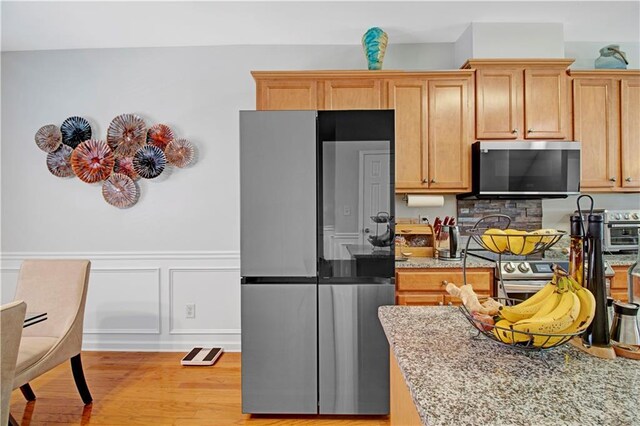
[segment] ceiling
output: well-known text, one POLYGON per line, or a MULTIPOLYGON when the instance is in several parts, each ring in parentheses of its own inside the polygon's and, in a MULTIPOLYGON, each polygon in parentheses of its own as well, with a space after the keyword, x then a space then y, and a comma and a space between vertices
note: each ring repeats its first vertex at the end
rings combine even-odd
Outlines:
POLYGON ((266 2, 157 2, 153 1, 131 2, 31 2, 3 0, 1 4, 2 24, 2 51, 96 48, 265 44, 358 44, 363 33, 371 26, 381 26, 389 35, 390 43, 454 42, 471 22, 547 22, 564 24, 565 41, 594 41, 631 42, 640 40, 640 2, 579 1, 549 2, 482 1, 416 2, 366 1, 358 2, 266 2))

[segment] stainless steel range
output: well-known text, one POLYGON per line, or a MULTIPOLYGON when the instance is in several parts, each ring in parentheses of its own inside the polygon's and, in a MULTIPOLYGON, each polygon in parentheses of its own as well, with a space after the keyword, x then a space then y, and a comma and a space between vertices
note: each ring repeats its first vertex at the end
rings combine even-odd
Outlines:
MULTIPOLYGON (((548 260, 504 260, 501 262, 496 262, 494 277, 498 297, 503 297, 524 300, 534 294, 553 278, 553 265, 556 264, 568 271, 568 261, 554 261, 548 260), (500 276, 502 276, 504 287, 500 285, 500 276)), ((605 261, 605 274, 607 282, 607 289, 609 289, 610 279, 615 275, 613 270, 605 261)))

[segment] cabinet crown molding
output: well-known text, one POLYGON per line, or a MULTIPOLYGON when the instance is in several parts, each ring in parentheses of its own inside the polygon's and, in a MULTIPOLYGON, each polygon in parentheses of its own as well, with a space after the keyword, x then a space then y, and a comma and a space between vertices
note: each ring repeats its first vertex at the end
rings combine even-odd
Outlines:
POLYGON ((618 77, 640 77, 640 70, 636 69, 590 69, 588 70, 569 70, 569 75, 573 77, 596 77, 601 78, 606 77, 610 77, 614 78, 618 77))
POLYGON ((486 59, 469 59, 462 65, 461 69, 471 69, 489 67, 516 68, 567 68, 576 60, 564 58, 559 59, 555 58, 529 58, 507 59, 488 58, 486 59))
POLYGON ((255 81, 266 80, 291 79, 299 80, 304 79, 314 80, 352 78, 368 79, 401 78, 423 78, 446 77, 455 77, 474 76, 474 70, 444 70, 422 71, 382 70, 373 71, 365 70, 302 70, 300 71, 250 71, 255 81))

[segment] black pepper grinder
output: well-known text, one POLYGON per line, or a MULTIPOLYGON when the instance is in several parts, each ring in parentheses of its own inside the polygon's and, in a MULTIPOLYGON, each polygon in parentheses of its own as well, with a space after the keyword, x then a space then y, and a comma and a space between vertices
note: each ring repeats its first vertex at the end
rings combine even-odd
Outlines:
POLYGON ((594 295, 596 302, 595 317, 583 335, 583 342, 588 345, 610 347, 609 321, 607 307, 607 295, 604 262, 602 250, 603 232, 603 216, 591 213, 588 217, 587 239, 589 248, 588 255, 588 271, 586 277, 587 287, 594 295))

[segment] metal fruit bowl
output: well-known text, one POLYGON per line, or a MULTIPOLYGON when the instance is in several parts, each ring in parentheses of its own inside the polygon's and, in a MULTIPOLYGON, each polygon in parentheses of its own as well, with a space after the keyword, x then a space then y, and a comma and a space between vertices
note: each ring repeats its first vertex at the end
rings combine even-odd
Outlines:
MULTIPOLYGON (((499 344, 525 351, 541 351, 551 349, 562 345, 568 342, 575 336, 579 336, 583 332, 579 332, 568 334, 552 334, 523 332, 510 329, 483 322, 473 317, 472 313, 462 304, 459 308, 464 316, 480 334, 499 344), (511 342, 505 338, 499 337, 493 333, 493 328, 506 333, 511 338, 511 342), (534 345, 534 338, 540 341, 539 345, 534 345), (515 342, 518 340, 526 340, 521 342, 515 342), (553 338, 554 342, 549 343, 553 338)), ((504 305, 515 305, 522 300, 505 298, 492 298, 504 305)), ((480 303, 488 299, 480 299, 480 303)))
MULTIPOLYGON (((485 233, 489 228, 474 228, 466 231, 475 242, 482 247, 487 250, 497 254, 530 255, 538 253, 547 250, 559 241, 567 232, 557 230, 553 233, 537 234, 497 234, 485 233)), ((509 228, 501 230, 505 231, 509 228)))

